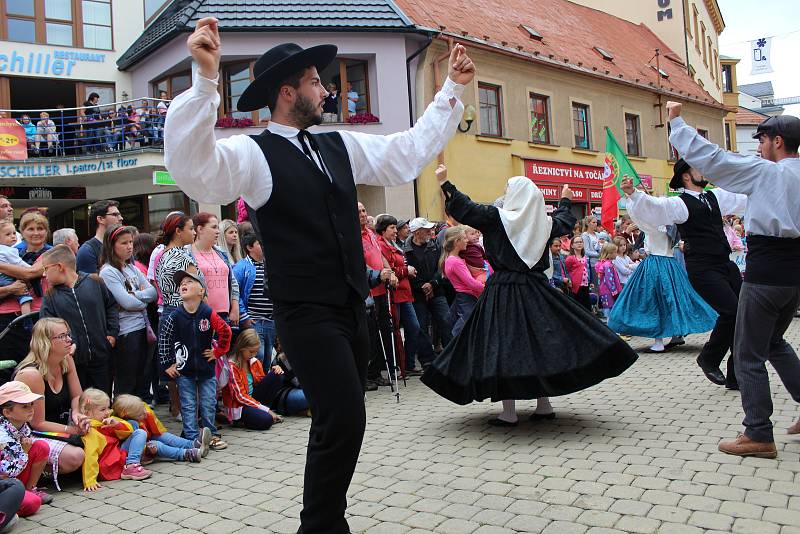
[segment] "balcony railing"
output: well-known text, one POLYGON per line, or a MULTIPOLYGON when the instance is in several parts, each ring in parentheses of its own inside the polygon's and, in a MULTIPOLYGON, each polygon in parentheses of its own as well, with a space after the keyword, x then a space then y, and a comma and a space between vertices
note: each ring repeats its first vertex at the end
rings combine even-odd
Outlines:
POLYGON ((100 155, 105 153, 137 150, 148 147, 162 149, 164 124, 170 101, 152 98, 116 102, 89 107, 25 110, 0 110, 0 117, 12 117, 25 129, 28 154, 29 158, 45 157, 52 158, 100 155))

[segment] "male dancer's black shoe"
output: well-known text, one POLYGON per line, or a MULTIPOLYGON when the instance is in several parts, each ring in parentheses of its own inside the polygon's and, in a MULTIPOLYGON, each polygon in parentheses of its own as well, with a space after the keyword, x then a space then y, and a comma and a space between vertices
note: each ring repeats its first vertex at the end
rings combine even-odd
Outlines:
POLYGON ((705 365, 704 364, 699 356, 696 361, 701 368, 707 378, 713 383, 719 385, 726 385, 726 379, 724 375, 717 366, 717 368, 705 365))
POLYGON ((739 391, 741 389, 736 381, 727 381, 726 379, 725 387, 726 389, 731 390, 739 391))

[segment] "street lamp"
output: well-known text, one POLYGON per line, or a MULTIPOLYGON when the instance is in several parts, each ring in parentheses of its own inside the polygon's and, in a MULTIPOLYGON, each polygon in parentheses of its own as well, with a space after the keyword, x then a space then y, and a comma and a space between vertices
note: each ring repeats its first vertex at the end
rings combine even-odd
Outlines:
POLYGON ((470 104, 465 109, 463 118, 466 123, 466 128, 462 129, 460 122, 457 129, 461 132, 464 133, 468 132, 471 127, 472 123, 474 122, 475 116, 476 111, 474 106, 470 104))

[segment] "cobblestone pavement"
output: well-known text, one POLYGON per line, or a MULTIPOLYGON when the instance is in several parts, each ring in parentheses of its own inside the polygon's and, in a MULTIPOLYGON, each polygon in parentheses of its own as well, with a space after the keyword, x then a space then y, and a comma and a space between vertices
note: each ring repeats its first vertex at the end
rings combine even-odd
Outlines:
MULTIPOLYGON (((354 532, 403 533, 501 534, 523 532, 607 534, 625 532, 649 534, 687 534, 721 532, 756 534, 800 534, 800 440, 789 439, 784 430, 800 412, 772 373, 778 460, 742 459, 717 452, 719 439, 734 437, 741 428, 742 413, 738 395, 707 382, 693 361, 705 336, 691 336, 683 349, 663 355, 644 354, 627 374, 584 392, 553 400, 558 419, 536 424, 526 422, 532 403, 518 402, 522 423, 514 429, 491 428, 485 424, 500 406, 484 403, 460 407, 439 398, 414 378, 402 392, 399 405, 386 387, 368 396, 368 426, 360 461, 349 494, 350 525, 354 532)), ((96 494, 83 494, 77 482, 70 482, 54 501, 17 527, 17 532, 91 532, 95 534, 120 531, 238 533, 294 533, 298 527, 308 418, 293 418, 265 433, 223 429, 230 448, 213 453, 200 464, 154 463, 154 476, 145 482, 112 481, 96 494)), ((787 335, 792 345, 800 347, 800 320, 795 321, 787 335)), ((647 340, 634 339, 636 349, 646 348, 647 340)))

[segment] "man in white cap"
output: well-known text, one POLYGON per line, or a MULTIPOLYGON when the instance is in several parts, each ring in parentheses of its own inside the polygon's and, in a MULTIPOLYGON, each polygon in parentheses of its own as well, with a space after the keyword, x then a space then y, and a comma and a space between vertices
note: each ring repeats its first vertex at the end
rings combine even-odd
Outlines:
MULTIPOLYGON (((410 279, 414 301, 413 305, 420 325, 420 335, 417 353, 423 369, 434 360, 433 343, 428 331, 433 321, 437 327, 444 347, 452 338, 449 320, 449 307, 442 287, 443 277, 438 265, 442 250, 436 240, 432 238, 433 223, 422 217, 412 219, 409 223, 410 236, 405 243, 403 250, 408 264, 417 270, 417 276, 410 279)), ((411 370, 412 374, 419 370, 411 370)))

